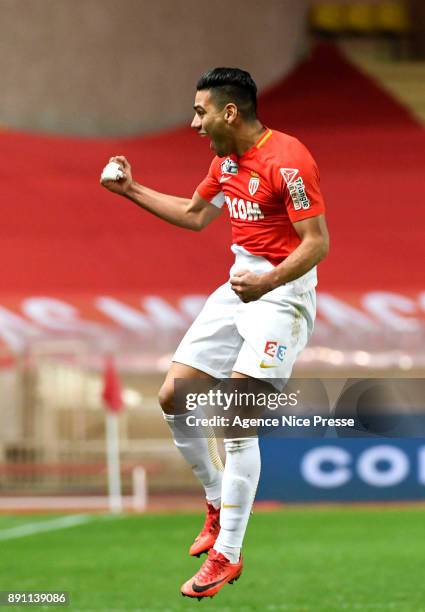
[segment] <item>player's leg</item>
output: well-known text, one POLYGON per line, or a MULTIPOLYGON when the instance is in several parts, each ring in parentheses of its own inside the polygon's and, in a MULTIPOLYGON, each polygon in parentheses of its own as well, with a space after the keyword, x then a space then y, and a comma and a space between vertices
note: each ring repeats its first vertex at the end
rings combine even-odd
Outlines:
MULTIPOLYGON (((233 565, 239 561, 242 544, 257 489, 261 467, 260 453, 257 435, 245 438, 225 439, 224 444, 226 456, 222 485, 222 498, 220 522, 221 529, 214 546, 215 551, 222 553, 233 565)), ((250 377, 234 371, 231 378, 249 379, 250 377)))
POLYGON ((221 496, 221 481, 223 467, 218 453, 216 440, 212 429, 191 431, 189 435, 186 419, 190 412, 183 413, 176 404, 174 396, 174 383, 177 378, 192 380, 206 378, 212 380, 227 377, 243 342, 237 331, 234 322, 235 304, 239 301, 227 282, 210 296, 203 309, 182 340, 174 356, 172 365, 160 393, 160 401, 166 419, 172 430, 176 445, 182 453, 203 485, 207 500, 207 515, 204 527, 189 550, 190 554, 198 556, 212 547, 219 531, 219 519, 221 496))
POLYGON ((175 444, 204 488, 207 504, 207 514, 204 526, 191 548, 190 554, 198 556, 209 549, 216 539, 219 529, 219 518, 221 498, 221 486, 223 467, 217 446, 217 442, 212 432, 208 435, 187 435, 188 429, 186 425, 186 418, 191 413, 182 411, 181 407, 175 406, 174 397, 174 379, 185 379, 192 380, 201 378, 213 380, 211 376, 201 371, 186 365, 173 362, 170 368, 159 394, 159 399, 165 419, 170 427, 175 444))
MULTIPOLYGON (((261 462, 257 436, 248 438, 225 439, 224 444, 226 452, 226 458, 222 486, 222 497, 220 521, 220 532, 213 548, 209 551, 207 560, 203 564, 198 572, 183 585, 181 592, 186 596, 199 598, 208 596, 212 597, 227 583, 233 583, 241 575, 243 564, 241 549, 259 478, 261 462)), ((231 378, 248 379, 245 375, 233 372, 231 378)))
POLYGON ((216 439, 212 431, 207 435, 198 436, 194 435, 188 435, 188 429, 186 425, 186 419, 189 413, 182 411, 181 407, 175 405, 174 390, 175 379, 187 379, 188 381, 196 379, 213 379, 208 374, 190 366, 173 362, 170 368, 159 394, 159 399, 163 412, 164 417, 170 427, 175 444, 204 488, 207 508, 204 525, 189 549, 189 554, 199 556, 210 549, 214 544, 220 529, 220 522, 221 486, 223 467, 218 451, 216 439))

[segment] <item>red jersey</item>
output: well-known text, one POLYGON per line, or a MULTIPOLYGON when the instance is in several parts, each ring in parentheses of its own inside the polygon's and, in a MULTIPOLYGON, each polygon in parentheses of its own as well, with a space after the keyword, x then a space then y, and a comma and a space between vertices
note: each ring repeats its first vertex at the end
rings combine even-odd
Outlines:
POLYGON ((322 214, 324 210, 324 202, 320 191, 318 168, 312 156, 303 144, 295 138, 268 128, 258 141, 240 157, 234 155, 224 158, 215 157, 212 162, 208 174, 198 187, 197 191, 201 197, 220 208, 226 203, 231 217, 233 243, 242 247, 252 254, 263 257, 276 265, 286 258, 300 243, 300 239, 292 224, 297 221, 322 214))

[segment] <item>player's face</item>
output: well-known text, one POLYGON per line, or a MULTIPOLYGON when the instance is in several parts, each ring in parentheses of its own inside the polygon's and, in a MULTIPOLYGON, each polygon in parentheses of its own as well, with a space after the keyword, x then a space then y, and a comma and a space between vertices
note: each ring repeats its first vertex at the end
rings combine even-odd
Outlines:
POLYGON ((209 90, 197 91, 194 104, 195 114, 192 122, 191 127, 196 130, 201 137, 208 136, 211 138, 210 147, 218 156, 222 157, 231 153, 231 142, 228 123, 224 119, 227 110, 217 108, 209 90))

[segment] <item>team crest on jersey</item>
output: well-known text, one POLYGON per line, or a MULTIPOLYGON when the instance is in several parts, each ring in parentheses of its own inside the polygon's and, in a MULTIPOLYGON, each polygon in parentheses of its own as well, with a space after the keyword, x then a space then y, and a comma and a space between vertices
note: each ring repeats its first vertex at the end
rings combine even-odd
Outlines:
POLYGON ((226 158, 221 164, 221 173, 224 174, 237 175, 238 173, 238 164, 233 160, 229 158, 226 158))
POLYGON ((248 189, 251 196, 254 196, 258 189, 260 184, 260 179, 257 173, 252 172, 251 175, 252 175, 249 181, 248 185, 248 189))
POLYGON ((290 168, 280 168, 280 171, 287 185, 291 184, 295 178, 299 171, 298 169, 290 168))

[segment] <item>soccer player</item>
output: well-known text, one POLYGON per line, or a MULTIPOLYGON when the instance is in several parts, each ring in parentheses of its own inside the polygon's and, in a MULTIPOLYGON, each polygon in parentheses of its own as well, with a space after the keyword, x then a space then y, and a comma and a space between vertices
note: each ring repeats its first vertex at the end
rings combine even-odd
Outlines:
POLYGON ((296 138, 264 126, 257 117, 257 87, 248 72, 236 68, 216 68, 205 73, 197 83, 192 128, 202 137, 209 137, 211 148, 215 154, 206 177, 197 187, 191 200, 159 193, 133 180, 130 164, 124 156, 118 155, 109 160, 120 164, 121 174, 117 180, 101 179, 102 184, 111 191, 126 197, 145 210, 174 225, 199 232, 217 218, 225 207, 230 215, 235 262, 230 271, 230 279, 213 293, 179 345, 159 395, 159 400, 177 446, 204 487, 207 504, 205 525, 188 552, 195 557, 207 552, 208 556, 198 572, 182 585, 182 595, 200 598, 214 595, 226 584, 238 579, 242 571, 241 549, 260 474, 260 455, 257 437, 224 439, 226 457, 224 470, 213 437, 187 437, 184 425, 187 414, 173 402, 175 379, 226 378, 265 380, 272 384, 289 377, 296 357, 306 344, 312 332, 316 309, 315 288, 317 282, 316 265, 327 255, 329 243, 317 166, 309 151, 296 138))

